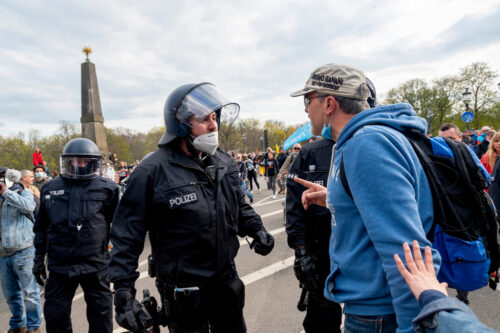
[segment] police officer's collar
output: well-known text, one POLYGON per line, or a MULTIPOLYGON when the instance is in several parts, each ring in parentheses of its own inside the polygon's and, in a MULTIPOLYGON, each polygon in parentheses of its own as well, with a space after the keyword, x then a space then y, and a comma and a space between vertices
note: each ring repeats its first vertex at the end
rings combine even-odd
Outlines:
POLYGON ((182 149, 179 144, 173 144, 169 146, 172 148, 170 153, 168 157, 169 162, 174 163, 181 164, 186 166, 195 168, 200 170, 203 171, 203 170, 199 164, 194 161, 194 159, 186 155, 186 154, 182 149))
MULTIPOLYGON (((168 156, 168 162, 176 164, 181 164, 186 166, 191 167, 204 171, 200 165, 194 161, 194 159, 186 155, 185 153, 179 145, 169 145, 171 148, 170 153, 168 156)), ((214 155, 210 155, 205 158, 204 164, 210 164, 215 165, 216 169, 223 167, 221 159, 217 155, 221 153, 217 150, 214 155)))

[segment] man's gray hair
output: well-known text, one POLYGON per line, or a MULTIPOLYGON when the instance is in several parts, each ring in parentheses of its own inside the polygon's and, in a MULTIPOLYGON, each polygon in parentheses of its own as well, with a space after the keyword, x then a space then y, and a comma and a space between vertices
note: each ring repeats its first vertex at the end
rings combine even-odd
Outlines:
MULTIPOLYGON (((338 103, 340 107, 345 113, 354 115, 359 113, 365 110, 370 109, 370 106, 367 101, 345 97, 341 97, 332 95, 338 103)), ((364 82, 358 87, 357 92, 359 95, 366 96, 370 95, 368 87, 364 82)))
POLYGON ((21 170, 21 178, 24 177, 32 175, 32 171, 30 170, 21 170))

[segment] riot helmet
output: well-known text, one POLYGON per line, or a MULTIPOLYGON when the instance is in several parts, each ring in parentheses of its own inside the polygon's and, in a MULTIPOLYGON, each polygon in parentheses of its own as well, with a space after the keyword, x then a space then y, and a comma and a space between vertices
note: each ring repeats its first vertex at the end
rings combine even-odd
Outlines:
POLYGON ((60 172, 63 177, 73 179, 79 179, 79 180, 96 178, 99 174, 101 166, 102 157, 99 152, 98 148, 95 143, 88 139, 84 138, 77 138, 68 142, 64 148, 63 152, 60 157, 60 172))
POLYGON ((370 106, 370 108, 374 108, 376 105, 377 104, 376 91, 375 87, 373 83, 370 79, 366 77, 366 83, 369 90, 369 95, 367 99, 367 101, 370 106))
POLYGON ((212 83, 205 82, 197 84, 186 84, 179 87, 170 93, 166 101, 164 108, 164 119, 166 128, 166 132, 160 140, 158 144, 163 146, 167 144, 177 137, 183 138, 190 137, 191 120, 193 117, 198 120, 203 120, 213 112, 217 113, 217 123, 220 128, 220 120, 231 122, 238 116, 240 107, 237 103, 229 101, 212 83))

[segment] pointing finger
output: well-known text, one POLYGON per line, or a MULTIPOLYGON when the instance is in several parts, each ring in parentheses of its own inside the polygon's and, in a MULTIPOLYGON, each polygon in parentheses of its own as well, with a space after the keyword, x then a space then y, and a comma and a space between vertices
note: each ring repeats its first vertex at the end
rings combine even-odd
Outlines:
POLYGON ((295 176, 294 181, 304 186, 305 187, 312 189, 317 187, 319 185, 312 182, 302 179, 298 177, 296 177, 295 176))

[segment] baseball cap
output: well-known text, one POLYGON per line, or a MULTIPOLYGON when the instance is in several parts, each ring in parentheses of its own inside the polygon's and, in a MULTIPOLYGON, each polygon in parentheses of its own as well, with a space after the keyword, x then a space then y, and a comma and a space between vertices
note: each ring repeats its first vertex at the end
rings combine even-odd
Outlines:
POLYGON ((292 93, 291 96, 296 97, 310 93, 315 91, 321 94, 325 94, 362 100, 366 101, 368 96, 368 89, 365 89, 358 92, 358 88, 363 84, 366 84, 366 79, 364 73, 360 70, 352 66, 331 63, 319 67, 312 72, 309 78, 306 82, 305 87, 292 93))

